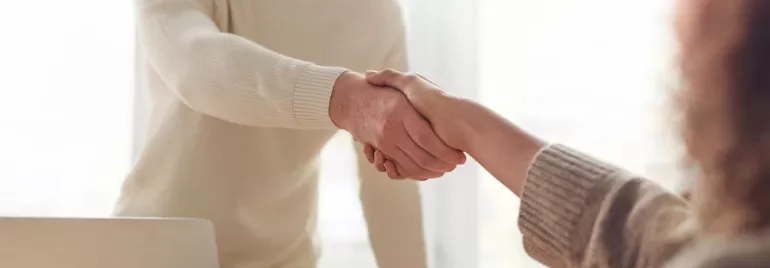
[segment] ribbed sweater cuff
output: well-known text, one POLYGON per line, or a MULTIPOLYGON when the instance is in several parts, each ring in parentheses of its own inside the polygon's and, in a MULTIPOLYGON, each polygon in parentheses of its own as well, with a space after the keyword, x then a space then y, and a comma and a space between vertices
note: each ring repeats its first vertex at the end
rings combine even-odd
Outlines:
POLYGON ((577 238, 575 233, 584 232, 580 227, 588 205, 593 204, 596 185, 616 170, 606 164, 561 145, 551 145, 541 151, 535 159, 530 168, 522 197, 522 201, 518 223, 523 236, 523 241, 525 249, 530 256, 543 263, 555 267, 560 267, 565 264, 561 262, 572 255, 577 238))
POLYGON ((329 117, 329 103, 334 85, 339 76, 348 69, 333 67, 328 67, 309 64, 300 73, 295 84, 294 89, 292 105, 294 115, 297 122, 302 128, 319 129, 329 129, 336 128, 329 117))

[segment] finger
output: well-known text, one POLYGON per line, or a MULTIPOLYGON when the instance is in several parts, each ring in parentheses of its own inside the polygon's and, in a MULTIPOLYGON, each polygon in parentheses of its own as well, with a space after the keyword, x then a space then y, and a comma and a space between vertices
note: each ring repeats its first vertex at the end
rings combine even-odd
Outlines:
POLYGON ((426 178, 426 180, 431 179, 439 178, 444 176, 444 173, 439 174, 438 176, 434 177, 426 178))
POLYGON ((417 164, 399 147, 398 147, 396 152, 389 159, 393 160, 396 164, 401 166, 401 170, 398 172, 405 177, 411 178, 422 177, 429 177, 438 175, 440 172, 431 171, 422 167, 417 164))
POLYGON ((403 179, 403 177, 398 171, 398 169, 392 161, 388 160, 385 163, 385 169, 387 174, 391 179, 395 179, 399 180, 403 179))
POLYGON ((371 144, 365 143, 364 146, 363 151, 364 155, 369 163, 372 164, 374 163, 374 153, 375 149, 374 148, 371 144))
POLYGON ((368 82, 374 85, 383 86, 387 86, 395 88, 400 90, 406 87, 411 79, 414 77, 392 69, 386 69, 381 71, 372 73, 367 72, 366 78, 368 82))
MULTIPOLYGON (((409 137, 418 145, 433 156, 443 161, 454 165, 466 163, 466 157, 464 153, 445 144, 443 140, 440 139, 428 122, 422 118, 416 117, 409 117, 404 120, 404 126, 409 137)), ((447 170, 447 172, 452 170, 447 170)))
MULTIPOLYGON (((419 176, 409 176, 401 175, 402 178, 408 178, 413 180, 422 181, 426 181, 433 178, 437 178, 442 176, 445 174, 443 173, 439 173, 435 175, 419 176)), ((397 163, 395 165, 397 171, 402 172, 403 168, 397 163)))
POLYGON ((401 179, 405 179, 410 177, 408 172, 407 172, 405 168, 396 162, 390 161, 391 162, 392 162, 395 167, 395 169, 401 179))
POLYGON ((384 164, 386 172, 390 169, 392 171, 394 176, 391 178, 398 179, 402 179, 408 177, 409 173, 399 164, 391 158, 383 153, 385 160, 384 164))
MULTIPOLYGON (((406 138, 398 141, 398 145, 406 154, 410 159, 420 167, 427 170, 439 173, 452 171, 456 167, 457 163, 453 163, 448 161, 444 161, 438 158, 424 149, 423 146, 419 145, 413 140, 414 136, 407 133, 406 138)), ((427 132, 434 133, 430 128, 427 132)), ((438 139, 437 135, 435 139, 438 139)))
POLYGON ((386 167, 385 169, 384 163, 386 160, 385 156, 383 154, 380 150, 375 150, 374 157, 374 163, 373 163, 376 169, 381 172, 386 172, 386 167))
POLYGON ((413 177, 411 179, 422 181, 427 181, 427 180, 441 177, 445 174, 443 173, 435 173, 437 174, 432 174, 427 176, 413 177))

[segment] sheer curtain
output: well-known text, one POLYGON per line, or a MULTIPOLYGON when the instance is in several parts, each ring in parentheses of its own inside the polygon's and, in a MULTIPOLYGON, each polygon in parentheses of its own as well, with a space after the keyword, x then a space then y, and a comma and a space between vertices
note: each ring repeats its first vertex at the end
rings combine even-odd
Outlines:
MULTIPOLYGON (((654 178, 669 188, 676 186, 677 148, 670 137, 673 132, 665 115, 668 111, 666 101, 672 48, 669 29, 670 0, 625 1, 597 0, 572 1, 568 0, 479 0, 480 101, 519 125, 551 141, 567 144, 638 173, 654 178)), ((488 175, 484 173, 480 181, 481 211, 482 267, 541 267, 524 254, 516 223, 518 201, 488 175)))

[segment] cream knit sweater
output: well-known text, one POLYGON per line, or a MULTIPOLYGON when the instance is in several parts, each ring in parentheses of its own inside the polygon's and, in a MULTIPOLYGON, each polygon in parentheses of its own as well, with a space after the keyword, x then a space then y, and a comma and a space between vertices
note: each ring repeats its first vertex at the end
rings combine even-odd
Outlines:
MULTIPOLYGON (((328 116, 329 100, 335 80, 345 69, 331 66, 340 66, 357 71, 389 67, 406 69, 403 21, 396 0, 137 0, 138 22, 151 104, 151 115, 147 142, 138 163, 125 182, 116 212, 120 216, 192 217, 209 219, 215 224, 222 268, 314 267, 316 260, 314 237, 318 187, 317 158, 322 147, 336 131, 328 116)), ((365 159, 359 156, 362 202, 379 267, 425 267, 425 255, 417 185, 410 182, 392 182, 372 169, 365 159)))

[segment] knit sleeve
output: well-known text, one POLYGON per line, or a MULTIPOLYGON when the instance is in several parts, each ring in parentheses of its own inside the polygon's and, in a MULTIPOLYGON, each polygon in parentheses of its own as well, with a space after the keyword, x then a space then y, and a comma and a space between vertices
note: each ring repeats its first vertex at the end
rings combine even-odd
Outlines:
POLYGON ((338 77, 346 69, 321 66, 279 54, 242 37, 220 31, 212 19, 213 7, 212 1, 194 0, 137 0, 138 25, 139 37, 145 56, 164 82, 182 102, 195 111, 233 123, 255 126, 297 128, 306 129, 335 128, 328 115, 328 107, 332 89, 338 77))
POLYGON ((685 201, 649 181, 635 177, 618 168, 587 156, 561 145, 555 145, 542 150, 530 168, 522 199, 519 221, 519 227, 523 235, 524 247, 530 256, 550 267, 659 267, 689 242, 693 231, 691 213, 685 201))

